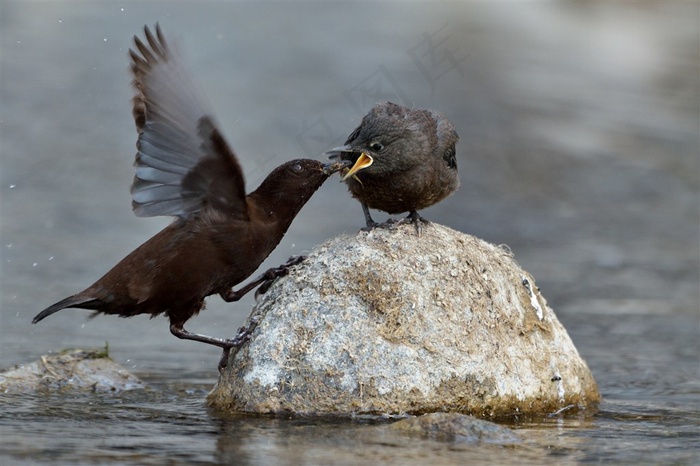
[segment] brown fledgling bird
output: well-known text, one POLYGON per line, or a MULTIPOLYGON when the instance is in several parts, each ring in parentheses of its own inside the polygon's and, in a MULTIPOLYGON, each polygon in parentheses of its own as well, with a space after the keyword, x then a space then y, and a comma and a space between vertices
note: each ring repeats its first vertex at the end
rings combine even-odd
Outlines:
POLYGON ((379 225, 372 220, 369 208, 385 211, 390 214, 409 212, 408 218, 419 228, 419 221, 427 222, 416 212, 439 202, 456 191, 459 185, 455 147, 459 137, 453 126, 442 113, 432 110, 411 109, 389 102, 377 104, 363 119, 361 124, 352 132, 343 146, 335 148, 328 152, 330 158, 350 161, 354 164, 342 177, 353 197, 361 202, 368 230, 379 225))
POLYGON ((175 216, 173 223, 131 253, 90 287, 47 308, 33 319, 33 324, 64 308, 81 308, 124 317, 142 314, 158 315, 163 313, 170 319, 170 332, 178 338, 199 341, 224 348, 220 368, 226 365, 229 349, 243 343, 245 335, 240 333, 235 339, 222 339, 192 333, 184 329, 184 324, 202 309, 205 297, 217 293, 227 302, 235 301, 260 283, 285 273, 285 266, 298 262, 293 260, 284 266, 270 271, 238 292, 231 289, 251 275, 279 243, 296 215, 313 194, 332 173, 343 168, 342 164, 325 165, 318 161, 305 159, 289 161, 273 170, 256 190, 246 195, 241 167, 198 95, 186 70, 169 48, 158 25, 154 33, 145 27, 146 44, 134 36, 136 50, 130 50, 132 72, 137 93, 133 100, 133 112, 138 133, 135 176, 131 189, 135 214, 143 217, 163 215, 175 216))

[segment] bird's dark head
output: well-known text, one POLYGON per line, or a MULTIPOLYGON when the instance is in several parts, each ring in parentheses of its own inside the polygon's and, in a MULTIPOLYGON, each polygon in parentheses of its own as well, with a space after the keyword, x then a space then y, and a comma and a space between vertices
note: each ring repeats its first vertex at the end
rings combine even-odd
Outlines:
POLYGON ((334 173, 348 166, 350 162, 341 161, 325 164, 317 160, 305 159, 297 159, 285 163, 274 169, 250 196, 258 205, 268 206, 278 212, 284 210, 289 212, 293 216, 299 211, 317 189, 334 173))
POLYGON ((298 193, 312 192, 322 185, 329 175, 324 169, 324 164, 319 161, 307 159, 297 159, 285 163, 277 167, 269 174, 256 191, 261 191, 275 195, 288 196, 298 193))
POLYGON ((352 167, 343 172, 343 180, 360 175, 373 176, 382 176, 408 170, 417 165, 422 163, 437 150, 445 150, 444 146, 451 146, 453 151, 458 137, 452 126, 441 113, 428 110, 416 110, 388 102, 377 105, 364 117, 360 125, 348 137, 344 146, 335 148, 327 153, 331 159, 352 161, 352 167))

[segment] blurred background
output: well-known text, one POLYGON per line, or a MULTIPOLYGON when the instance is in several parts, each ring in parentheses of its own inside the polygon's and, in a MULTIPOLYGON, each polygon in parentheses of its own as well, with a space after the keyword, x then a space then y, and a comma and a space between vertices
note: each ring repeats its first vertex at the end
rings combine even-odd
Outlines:
MULTIPOLYGON (((2 35, 1 129, 2 257, 0 367, 8 367, 63 348, 110 345, 112 357, 141 375, 215 380, 218 349, 171 337, 166 319, 99 317, 88 321, 88 311, 66 310, 33 327, 29 321, 43 308, 90 285, 128 253, 169 223, 168 218, 138 219, 131 212, 129 191, 136 138, 131 112, 127 50, 145 25, 159 21, 167 37, 180 48, 222 129, 245 169, 248 190, 253 190, 269 171, 286 160, 299 157, 324 158, 324 151, 341 143, 376 102, 388 100, 408 106, 441 110, 455 125, 461 137, 457 150, 462 187, 457 194, 422 213, 427 219, 511 248, 520 264, 535 275, 545 297, 568 329, 602 386, 623 359, 630 372, 663 370, 671 361, 696 381, 698 364, 700 236, 699 232, 698 3, 688 2, 570 2, 552 3, 471 2, 463 4, 267 3, 3 2, 0 23, 2 35)), ((272 267, 334 236, 354 233, 364 224, 361 209, 335 177, 327 182, 296 219, 282 243, 260 270, 272 267)), ((229 305, 212 296, 204 313, 189 322, 189 330, 223 337, 232 336, 252 308, 252 299, 229 305)))

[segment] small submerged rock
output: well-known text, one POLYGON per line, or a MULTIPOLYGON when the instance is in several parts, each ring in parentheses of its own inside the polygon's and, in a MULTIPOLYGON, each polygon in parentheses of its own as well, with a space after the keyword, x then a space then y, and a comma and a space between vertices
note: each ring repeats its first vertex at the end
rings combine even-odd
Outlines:
POLYGON ((8 393, 44 390, 76 389, 103 392, 112 392, 144 388, 145 384, 127 370, 110 359, 106 349, 100 350, 93 350, 71 349, 55 354, 42 355, 38 361, 20 365, 0 373, 0 392, 8 393))
POLYGON ((209 404, 222 410, 253 413, 418 414, 434 412, 455 412, 487 417, 551 413, 571 405, 584 409, 594 407, 600 396, 593 377, 566 332, 539 291, 532 276, 520 268, 508 250, 436 224, 424 226, 419 236, 411 224, 335 238, 316 248, 303 263, 275 283, 254 307, 251 318, 259 322, 248 343, 231 356, 227 368, 208 398, 209 404))
POLYGON ((403 419, 392 424, 387 428, 411 435, 416 435, 433 440, 461 443, 517 444, 521 442, 520 438, 512 429, 467 415, 456 413, 431 413, 420 416, 403 419))

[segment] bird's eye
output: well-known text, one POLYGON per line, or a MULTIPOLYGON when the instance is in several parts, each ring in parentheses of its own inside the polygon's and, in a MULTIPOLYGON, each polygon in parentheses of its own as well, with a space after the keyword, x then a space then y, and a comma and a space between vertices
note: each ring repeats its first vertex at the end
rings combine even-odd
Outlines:
POLYGON ((377 152, 381 151, 384 147, 381 143, 377 142, 372 142, 369 147, 374 151, 377 152))
POLYGON ((296 173, 298 173, 302 172, 303 168, 304 167, 300 166, 302 165, 297 163, 292 166, 292 170, 296 173))

